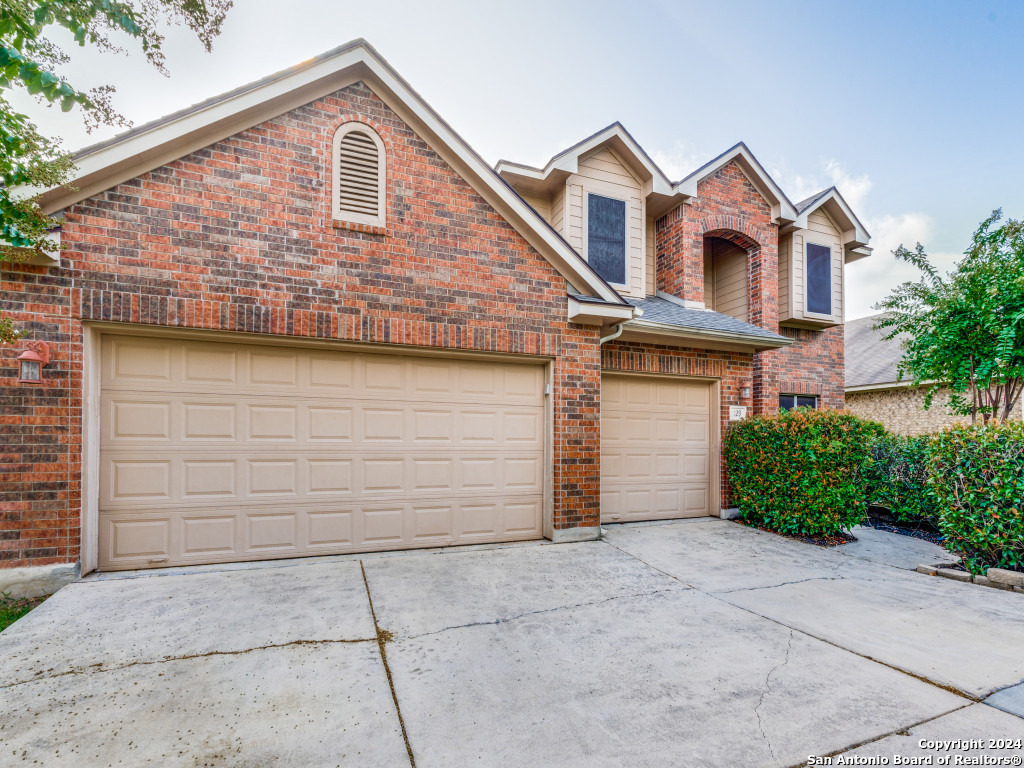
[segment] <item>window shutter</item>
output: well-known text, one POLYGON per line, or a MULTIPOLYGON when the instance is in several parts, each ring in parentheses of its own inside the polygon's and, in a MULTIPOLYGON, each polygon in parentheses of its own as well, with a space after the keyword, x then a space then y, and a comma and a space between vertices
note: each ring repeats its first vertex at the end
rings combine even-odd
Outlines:
POLYGON ((374 217, 380 215, 379 206, 380 167, 377 144, 363 131, 350 131, 344 135, 338 145, 337 206, 336 217, 345 218, 353 214, 374 217))

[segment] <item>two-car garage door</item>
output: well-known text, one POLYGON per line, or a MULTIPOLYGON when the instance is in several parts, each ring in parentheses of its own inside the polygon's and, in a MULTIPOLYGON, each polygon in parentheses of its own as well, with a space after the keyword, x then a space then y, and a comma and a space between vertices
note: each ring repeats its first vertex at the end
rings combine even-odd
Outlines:
POLYGON ((535 365, 108 335, 103 339, 100 441, 99 567, 107 570, 537 538, 541 535, 544 471, 544 368, 535 365))

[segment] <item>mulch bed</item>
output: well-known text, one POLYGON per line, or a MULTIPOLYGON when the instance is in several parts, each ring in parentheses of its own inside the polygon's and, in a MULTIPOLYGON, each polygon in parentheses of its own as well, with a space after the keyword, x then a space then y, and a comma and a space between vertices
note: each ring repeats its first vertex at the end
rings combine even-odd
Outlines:
POLYGON ((833 547, 857 541, 856 537, 849 533, 841 532, 835 535, 827 535, 815 536, 783 533, 766 527, 745 522, 741 519, 737 519, 735 522, 788 538, 822 547, 833 547))
POLYGON ((877 512, 874 508, 869 510, 869 514, 862 524, 876 529, 924 540, 942 547, 944 538, 941 533, 932 526, 923 522, 913 525, 896 522, 882 512, 877 512))

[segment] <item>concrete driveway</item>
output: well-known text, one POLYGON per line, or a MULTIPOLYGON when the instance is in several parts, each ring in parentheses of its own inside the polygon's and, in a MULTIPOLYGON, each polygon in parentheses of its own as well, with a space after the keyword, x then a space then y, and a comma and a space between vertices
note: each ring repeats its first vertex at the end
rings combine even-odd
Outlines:
POLYGON ((925 576, 906 569, 933 554, 921 543, 868 531, 858 545, 826 551, 721 520, 612 527, 602 542, 360 556, 96 578, 68 586, 0 636, 0 765, 121 766, 792 766, 822 755, 895 756, 963 754, 1015 760, 1024 754, 1018 747, 989 748, 988 739, 1024 739, 1024 673, 1024 596, 925 576), (981 739, 983 744, 932 748, 927 740, 981 739))

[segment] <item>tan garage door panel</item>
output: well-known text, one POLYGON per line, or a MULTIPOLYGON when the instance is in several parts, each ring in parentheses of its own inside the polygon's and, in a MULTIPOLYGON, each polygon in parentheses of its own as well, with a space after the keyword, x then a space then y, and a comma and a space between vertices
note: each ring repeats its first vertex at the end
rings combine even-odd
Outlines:
POLYGON ((544 431, 543 372, 541 366, 114 336, 104 338, 101 409, 100 566, 106 569, 252 559, 533 538, 541 536, 544 431))
POLYGON ((603 522, 622 522, 708 515, 710 511, 713 470, 712 463, 712 389, 710 383, 662 378, 605 374, 602 378, 601 418, 602 451, 601 456, 602 479, 601 504, 603 522))

